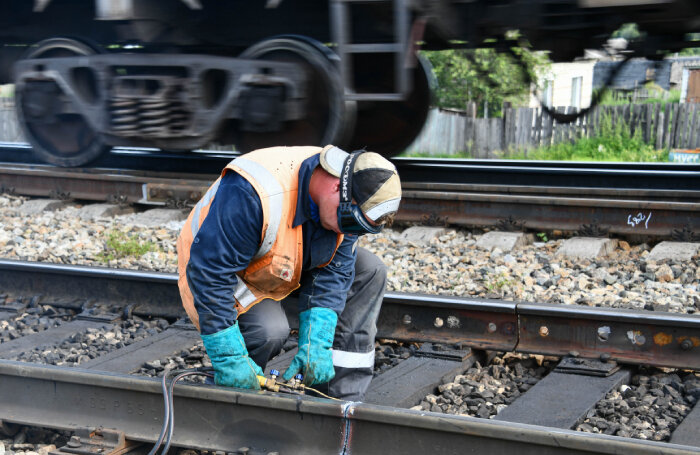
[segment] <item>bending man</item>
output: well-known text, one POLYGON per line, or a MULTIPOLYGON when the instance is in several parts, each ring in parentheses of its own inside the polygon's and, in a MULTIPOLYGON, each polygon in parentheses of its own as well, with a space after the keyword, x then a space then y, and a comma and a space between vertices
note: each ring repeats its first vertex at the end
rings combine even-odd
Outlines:
POLYGON ((360 151, 349 154, 333 145, 323 147, 276 147, 254 151, 233 160, 190 213, 177 242, 180 293, 188 316, 199 330, 215 371, 215 382, 220 385, 255 389, 268 361, 280 352, 290 329, 280 301, 294 293, 298 300, 300 326, 298 352, 282 377, 287 381, 298 373, 304 374, 304 384, 317 386, 327 384, 329 394, 341 399, 361 401, 373 375, 376 323, 386 283, 386 269, 378 258, 356 244, 359 235, 378 232, 395 216, 401 197, 400 181, 394 165, 376 153, 360 151))

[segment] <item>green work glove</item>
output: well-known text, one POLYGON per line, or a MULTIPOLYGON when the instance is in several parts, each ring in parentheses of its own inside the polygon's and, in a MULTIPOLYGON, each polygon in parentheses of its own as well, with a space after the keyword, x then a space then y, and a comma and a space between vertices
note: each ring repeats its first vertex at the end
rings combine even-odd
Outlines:
POLYGON ((303 383, 309 386, 329 382, 335 375, 332 357, 332 347, 337 321, 337 314, 332 309, 315 307, 299 313, 300 322, 298 351, 290 366, 283 375, 283 380, 288 381, 298 373, 302 373, 304 377, 303 383))
POLYGON ((211 360, 215 373, 215 384, 223 386, 253 389, 260 389, 260 385, 256 376, 264 374, 261 368, 249 357, 242 334, 236 321, 233 326, 210 335, 201 335, 206 350, 211 360))

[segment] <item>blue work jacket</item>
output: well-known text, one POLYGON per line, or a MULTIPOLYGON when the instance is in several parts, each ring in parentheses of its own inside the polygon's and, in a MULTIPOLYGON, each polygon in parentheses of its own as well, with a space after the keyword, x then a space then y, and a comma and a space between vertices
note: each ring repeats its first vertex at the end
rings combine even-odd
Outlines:
MULTIPOLYGON (((228 172, 223 177, 211 207, 197 234, 197 241, 191 245, 189 261, 187 265, 187 281, 194 298, 194 305, 198 313, 201 335, 212 334, 232 326, 237 318, 233 293, 239 277, 235 273, 246 269, 259 247, 263 221, 262 205, 259 197, 250 183, 236 172, 228 172), (227 251, 227 255, 220 255, 219 251, 227 251)), ((354 278, 357 236, 346 235, 331 262, 323 267, 318 267, 329 261, 336 245, 337 233, 325 229, 312 216, 313 203, 309 195, 309 181, 314 170, 319 164, 319 154, 304 160, 299 171, 299 190, 293 226, 303 225, 303 252, 302 275, 298 292, 299 312, 314 307, 329 308, 340 314, 344 308, 347 295, 354 278)))

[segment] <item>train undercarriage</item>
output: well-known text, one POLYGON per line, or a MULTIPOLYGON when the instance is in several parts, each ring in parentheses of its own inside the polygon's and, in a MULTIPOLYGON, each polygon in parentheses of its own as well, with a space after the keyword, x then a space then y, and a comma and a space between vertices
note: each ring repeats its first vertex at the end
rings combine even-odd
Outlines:
POLYGON ((636 20, 664 39, 655 43, 656 50, 683 47, 687 32, 700 30, 700 6, 692 1, 630 0, 506 0, 489 2, 482 0, 363 1, 343 0, 276 0, 258 1, 156 0, 122 1, 37 0, 20 5, 9 0, 0 0, 0 83, 15 82, 17 114, 33 150, 43 161, 62 166, 80 166, 94 160, 114 146, 153 147, 171 151, 189 151, 212 143, 233 144, 240 152, 276 145, 323 145, 331 143, 350 149, 367 148, 391 157, 405 149, 421 131, 431 104, 432 78, 429 64, 417 55, 418 46, 435 49, 465 46, 474 47, 511 29, 520 29, 536 48, 549 49, 553 59, 570 59, 588 45, 603 41, 621 22, 636 20))

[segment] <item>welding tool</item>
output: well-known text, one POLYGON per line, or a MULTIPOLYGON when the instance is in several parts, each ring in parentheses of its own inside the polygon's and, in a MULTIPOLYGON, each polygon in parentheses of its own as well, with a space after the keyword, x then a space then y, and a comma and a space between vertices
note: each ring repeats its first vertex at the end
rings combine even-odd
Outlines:
POLYGON ((269 378, 264 376, 258 375, 257 377, 259 384, 262 389, 274 392, 304 395, 307 389, 322 397, 335 400, 337 399, 329 396, 317 390, 303 384, 303 375, 299 374, 295 375, 289 382, 281 382, 277 380, 279 374, 279 370, 271 369, 269 378))

